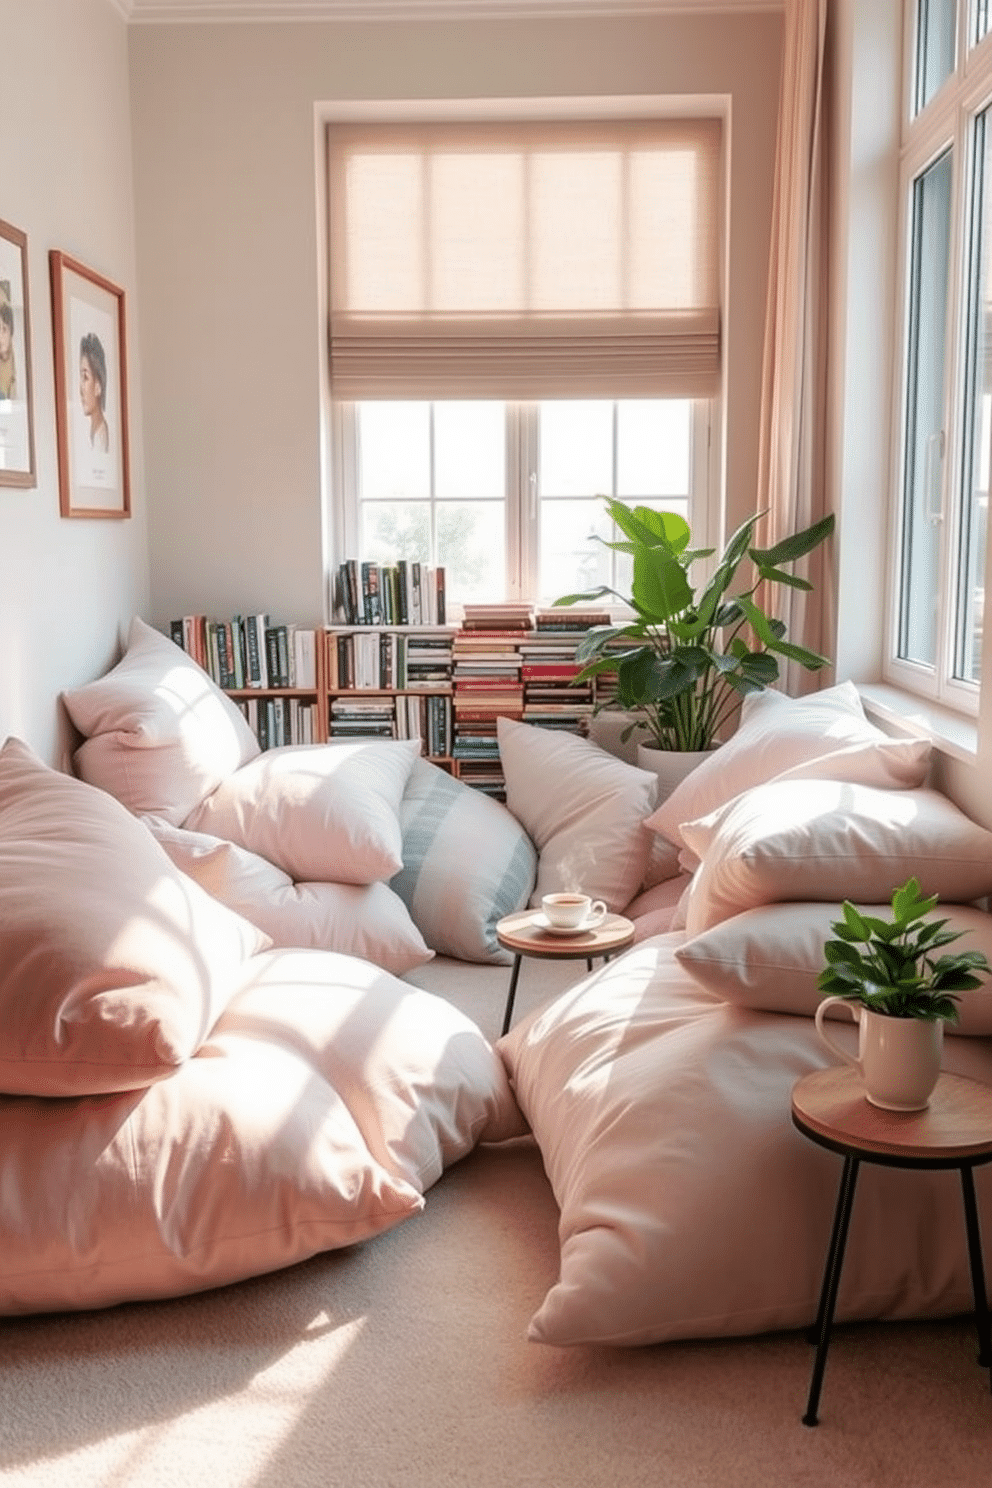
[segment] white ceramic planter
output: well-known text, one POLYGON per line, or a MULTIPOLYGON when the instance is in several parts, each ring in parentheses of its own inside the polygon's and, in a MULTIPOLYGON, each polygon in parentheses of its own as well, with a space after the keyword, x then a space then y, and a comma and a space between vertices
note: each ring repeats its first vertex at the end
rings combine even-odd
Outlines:
POLYGON ((815 1015, 815 1026, 822 1040, 836 1055, 859 1070, 864 1081, 867 1101, 881 1108, 899 1111, 912 1111, 925 1109, 940 1073, 944 1025, 941 1019, 900 1018, 877 1013, 836 995, 821 1002, 815 1015), (847 1008, 859 1025, 859 1056, 852 1056, 830 1038, 822 1023, 826 1011, 832 1004, 847 1008))
POLYGON ((709 757, 712 751, 671 751, 640 744, 637 749, 637 764, 639 768, 654 772, 658 779, 657 804, 661 804, 687 776, 694 769, 709 757))

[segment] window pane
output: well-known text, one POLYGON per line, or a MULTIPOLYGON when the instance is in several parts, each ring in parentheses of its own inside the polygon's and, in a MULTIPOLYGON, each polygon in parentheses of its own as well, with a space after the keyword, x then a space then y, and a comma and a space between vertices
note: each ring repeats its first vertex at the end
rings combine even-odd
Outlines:
POLYGON ((657 496, 687 496, 690 488, 691 404, 688 400, 630 400, 619 403, 617 411, 617 495, 626 502, 646 502, 657 496))
POLYGON ((359 500, 391 500, 425 498, 430 495, 430 404, 422 402, 367 402, 358 405, 358 436, 357 441, 359 500))
POLYGON ((974 13, 974 22, 972 38, 973 43, 977 44, 989 31, 990 12, 992 8, 988 0, 975 0, 974 13))
POLYGON ((505 491, 506 436, 505 431, 505 405, 500 402, 439 402, 434 405, 435 470, 435 495, 440 499, 502 499, 505 491))
POLYGON ((436 509, 437 533, 437 564, 445 566, 446 596, 449 601, 459 604, 466 602, 503 601, 506 597, 506 543, 504 502, 442 502, 436 509))
POLYGON ((430 508, 427 502, 379 502, 365 504, 361 509, 361 558, 367 561, 386 564, 394 563, 402 559, 430 564, 430 508))
POLYGON ((553 500, 542 502, 540 515, 541 601, 552 601, 561 596, 611 584, 611 550, 594 539, 593 533, 605 540, 612 539, 611 524, 604 502, 595 500, 553 500))
POLYGON ((957 0, 919 0, 917 32, 916 67, 916 112, 922 111, 955 69, 955 49, 957 0))
POLYGON ((969 279, 967 289, 966 368, 960 528, 957 558, 957 599, 954 660, 954 677, 975 683, 979 682, 985 570, 985 539, 988 502, 990 451, 990 414, 992 410, 992 251, 992 130, 989 126, 990 115, 988 110, 975 120, 973 137, 974 163, 970 208, 969 279))
POLYGON ((566 497, 613 493, 613 403, 609 401, 583 401, 553 401, 540 403, 540 436, 539 483, 542 496, 566 497))
POLYGON ((943 417, 952 155, 948 150, 914 182, 910 277, 904 483, 902 525, 898 656, 931 667, 936 664, 938 564, 940 541, 940 496, 943 453, 943 417))

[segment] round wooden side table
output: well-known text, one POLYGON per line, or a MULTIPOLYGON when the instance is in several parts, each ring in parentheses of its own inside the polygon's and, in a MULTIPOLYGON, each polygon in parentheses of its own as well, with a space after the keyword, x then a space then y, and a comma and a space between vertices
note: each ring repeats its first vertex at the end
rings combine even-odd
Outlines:
POLYGON ((633 922, 618 914, 609 914, 593 930, 567 935, 553 932, 543 927, 543 916, 539 910, 529 909, 506 916, 496 923, 497 943, 515 953, 501 1031, 501 1036, 509 1031, 522 957, 551 960, 585 960, 591 972, 594 958, 608 960, 612 954, 631 946, 636 931, 633 922))
POLYGON ((857 1177, 861 1162, 916 1169, 958 1168, 961 1176, 965 1222, 979 1344, 978 1364, 990 1368, 990 1390, 992 1386, 992 1342, 973 1169, 992 1161, 992 1089, 976 1081, 947 1073, 941 1074, 927 1108, 918 1112, 892 1112, 868 1103, 859 1071, 845 1065, 815 1071, 798 1080, 792 1091, 792 1120, 799 1131, 816 1143, 844 1157, 844 1162, 816 1320, 809 1338, 817 1348, 803 1424, 815 1425, 857 1177))

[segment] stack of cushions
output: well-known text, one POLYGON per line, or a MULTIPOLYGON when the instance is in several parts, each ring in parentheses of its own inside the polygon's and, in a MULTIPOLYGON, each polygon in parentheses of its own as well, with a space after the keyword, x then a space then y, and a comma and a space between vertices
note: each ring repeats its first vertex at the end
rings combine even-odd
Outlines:
POLYGON ((229 1282, 372 1236, 421 1209, 425 1188, 479 1140, 502 1140, 524 1130, 501 1065, 477 1027, 449 1004, 355 958, 322 951, 268 949, 268 938, 177 870, 143 824, 106 793, 49 769, 16 739, 0 748, 0 1127, 0 1313, 83 1307, 180 1293, 229 1282))
POLYGON ((398 976, 440 952, 475 960, 507 961, 495 938, 495 921, 527 904, 536 872, 536 853, 523 829, 507 810, 419 759, 420 742, 373 740, 275 749, 262 754, 241 712, 198 665, 170 640, 135 617, 125 655, 106 676, 62 695, 68 714, 85 739, 74 757, 81 778, 109 792, 144 820, 175 865, 222 902, 265 930, 276 946, 330 949, 365 957, 398 976))
MULTIPOLYGON (((813 1028, 825 944, 846 898, 887 919, 892 891, 914 874, 966 946, 992 956, 992 918, 970 902, 992 892, 992 835, 925 783, 930 747, 923 741, 891 739, 865 720, 853 688, 848 684, 800 701, 761 693, 745 709, 740 731, 648 817, 649 827, 662 833, 692 872, 680 906, 683 929, 655 936, 516 1025, 498 1044, 560 1207, 561 1273, 531 1323, 530 1338, 556 1344, 637 1344, 673 1338, 742 1334, 809 1324, 815 1311, 837 1180, 837 1162, 795 1133, 789 1118, 789 1093, 797 1077, 830 1061, 813 1028)), ((910 1317, 970 1310, 972 1303, 958 1192, 936 1175, 915 1175, 911 1186, 892 1170, 873 1169, 861 1178, 836 1315, 840 1318, 910 1317)), ((961 996, 959 1023, 948 1025, 944 1067, 992 1084, 992 983, 961 996)), ((992 1222, 992 1173, 976 1177, 984 1223, 992 1222)), ((685 875, 651 892, 671 901, 685 875)))
POLYGON ((927 740, 891 738, 866 719, 854 683, 845 682, 808 697, 792 699, 772 689, 748 695, 743 701, 739 726, 734 735, 688 775, 648 818, 647 826, 681 850, 682 867, 692 870, 700 860, 681 834, 682 825, 708 814, 748 789, 772 780, 825 779, 889 788, 909 788, 923 784, 929 770, 931 747, 927 740))

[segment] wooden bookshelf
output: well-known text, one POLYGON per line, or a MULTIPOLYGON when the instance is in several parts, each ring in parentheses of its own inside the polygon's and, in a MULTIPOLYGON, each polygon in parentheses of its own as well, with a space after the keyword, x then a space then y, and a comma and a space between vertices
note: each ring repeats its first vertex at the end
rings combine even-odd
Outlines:
POLYGON ((573 653, 585 629, 541 623, 540 611, 537 625, 499 628, 498 615, 488 630, 481 619, 461 625, 403 625, 334 624, 313 629, 283 625, 289 645, 294 634, 312 638, 312 661, 302 684, 274 685, 258 659, 259 631, 257 622, 253 646, 254 685, 231 685, 236 661, 240 680, 248 676, 249 660, 243 616, 224 623, 196 616, 172 623, 171 633, 240 707, 265 747, 356 738, 421 738, 424 756, 465 782, 501 800, 506 797, 497 739, 497 719, 505 716, 538 726, 586 734, 595 707, 608 696, 608 678, 576 687, 573 680, 579 668, 573 653))

